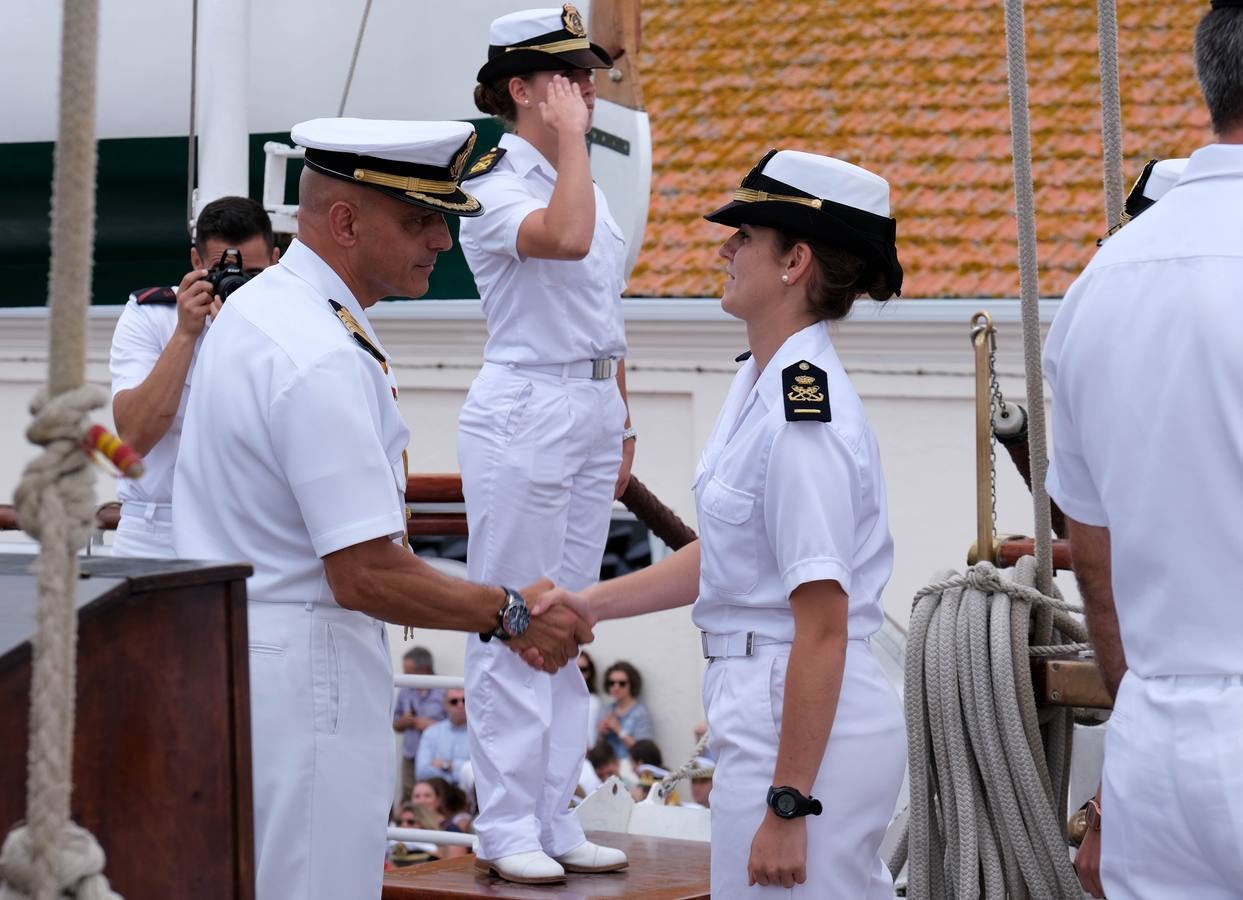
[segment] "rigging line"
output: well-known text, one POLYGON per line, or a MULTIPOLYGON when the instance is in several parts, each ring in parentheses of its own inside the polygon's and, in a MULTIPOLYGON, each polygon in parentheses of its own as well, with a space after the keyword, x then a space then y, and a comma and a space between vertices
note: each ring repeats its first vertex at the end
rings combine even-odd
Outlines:
POLYGON ((343 116, 352 84, 366 26, 372 6, 372 0, 366 0, 357 35, 342 95, 337 113, 338 117, 343 116))
POLYGON ((1122 221, 1124 200, 1123 153, 1122 121, 1120 95, 1117 38, 1117 17, 1116 0, 1098 0, 1098 21, 1101 91, 1102 134, 1104 171, 1103 175, 1106 204, 1106 227, 1110 228, 1122 221))
POLYGON ((1039 589, 1047 593, 1052 590, 1051 514, 1045 482, 1048 463, 1040 349, 1039 295, 1026 46, 1023 0, 1005 0, 1005 14, 1014 180, 1018 226, 1021 315, 1029 422, 1029 438, 1036 559, 1036 582, 1039 589))
POLYGON ((190 63, 190 99, 189 108, 187 182, 186 205, 186 226, 192 241, 195 236, 193 232, 194 212, 193 194, 196 170, 196 106, 197 84, 197 38, 198 0, 192 0, 191 44, 190 63))

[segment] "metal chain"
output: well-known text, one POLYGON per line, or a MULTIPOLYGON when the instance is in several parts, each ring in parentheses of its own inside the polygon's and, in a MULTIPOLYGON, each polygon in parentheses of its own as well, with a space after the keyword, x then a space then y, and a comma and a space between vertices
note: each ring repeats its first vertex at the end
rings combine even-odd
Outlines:
POLYGON ((996 358, 997 346, 995 329, 990 329, 989 337, 988 371, 991 397, 990 426, 990 485, 993 534, 997 534, 996 448, 997 444, 995 429, 992 425, 998 417, 1006 414, 1004 398, 1002 394, 996 372, 996 358))

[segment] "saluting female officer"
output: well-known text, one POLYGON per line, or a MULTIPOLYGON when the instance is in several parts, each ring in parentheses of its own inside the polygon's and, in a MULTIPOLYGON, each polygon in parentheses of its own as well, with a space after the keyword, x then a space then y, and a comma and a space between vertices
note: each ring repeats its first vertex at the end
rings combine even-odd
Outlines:
MULTIPOLYGON (((500 117, 511 131, 470 170, 471 188, 485 206, 485 214, 460 231, 461 245, 481 293, 489 333, 482 367, 459 417, 459 458, 469 526, 468 568, 474 579, 501 584, 528 584, 530 572, 577 591, 597 581, 614 499, 626 484, 632 453, 622 367, 625 343, 620 297, 624 279, 624 239, 591 175, 585 140, 595 96, 589 70, 612 65, 607 52, 589 42, 576 9, 568 6, 507 14, 491 23, 488 61, 479 72, 475 98, 480 110, 500 117)), ((533 883, 563 880, 566 872, 608 872, 627 865, 623 852, 589 844, 568 805, 580 773, 588 704, 586 685, 573 665, 550 675, 533 671, 503 645, 504 629, 468 644, 466 668, 471 749, 479 801, 479 865, 509 880, 533 883)))
POLYGON ((729 203, 706 218, 738 229, 719 250, 727 265, 722 308, 746 323, 751 352, 737 374, 698 467, 694 485, 701 539, 654 566, 583 592, 603 620, 690 604, 709 661, 702 689, 716 765, 712 795, 712 895, 733 898, 776 884, 806 897, 869 900, 892 897, 893 884, 877 852, 894 807, 905 765, 905 731, 899 700, 871 653, 867 639, 883 624, 881 594, 891 572, 892 544, 887 524, 886 490, 875 436, 831 342, 828 322, 844 318, 860 294, 883 300, 900 291, 902 272, 896 253, 887 182, 869 171, 836 159, 795 151, 772 151, 750 172, 729 203))

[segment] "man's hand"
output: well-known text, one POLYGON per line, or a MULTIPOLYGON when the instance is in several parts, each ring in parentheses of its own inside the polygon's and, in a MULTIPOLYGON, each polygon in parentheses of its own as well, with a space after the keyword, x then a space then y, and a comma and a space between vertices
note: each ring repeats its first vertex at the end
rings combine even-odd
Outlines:
POLYGON ((206 270, 196 269, 184 276, 179 285, 177 292, 177 330, 190 337, 197 337, 204 329, 207 316, 218 314, 222 302, 212 294, 212 284, 205 280, 206 270))
POLYGON ((555 672, 569 660, 577 658, 580 643, 589 643, 594 637, 591 629, 595 619, 585 601, 571 593, 555 588, 551 581, 543 579, 520 590, 531 612, 531 619, 526 634, 509 642, 511 648, 520 653, 526 663, 550 673, 555 672))
POLYGON ((619 499, 625 491, 629 483, 635 452, 636 441, 633 439, 622 441, 622 458, 615 487, 614 500, 619 499))
MULTIPOLYGON (((1101 832, 1088 826, 1077 852, 1073 863, 1082 888, 1093 897, 1104 898, 1104 891, 1100 879, 1101 832)), ((1101 792, 1099 788, 1094 799, 1099 805, 1101 792)))
POLYGON ((789 889, 806 881, 806 850, 807 836, 805 819, 797 818, 788 820, 777 817, 770 808, 766 814, 753 839, 748 867, 748 885, 779 885, 789 889))

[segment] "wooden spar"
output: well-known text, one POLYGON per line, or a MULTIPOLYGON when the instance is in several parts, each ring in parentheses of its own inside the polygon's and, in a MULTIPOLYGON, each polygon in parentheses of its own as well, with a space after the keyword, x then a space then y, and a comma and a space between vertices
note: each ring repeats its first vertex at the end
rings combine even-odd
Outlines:
POLYGON ((589 19, 592 41, 605 49, 614 60, 614 68, 607 72, 602 71, 597 74, 595 85, 597 97, 634 110, 644 109, 637 55, 641 44, 641 3, 637 0, 592 0, 589 19))

